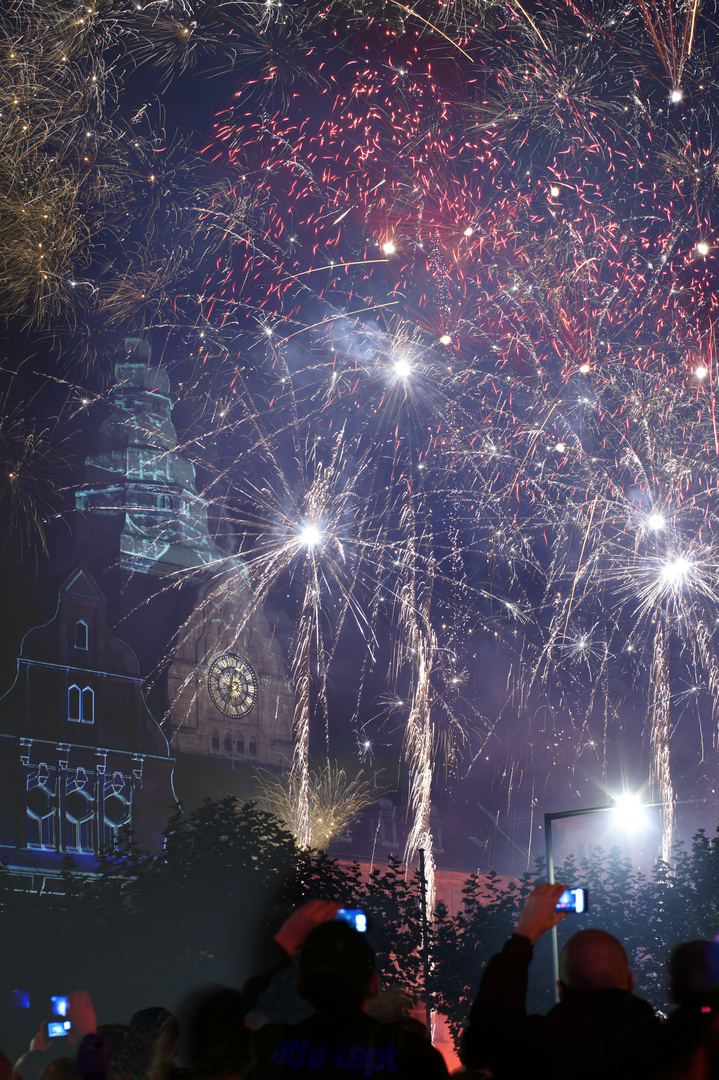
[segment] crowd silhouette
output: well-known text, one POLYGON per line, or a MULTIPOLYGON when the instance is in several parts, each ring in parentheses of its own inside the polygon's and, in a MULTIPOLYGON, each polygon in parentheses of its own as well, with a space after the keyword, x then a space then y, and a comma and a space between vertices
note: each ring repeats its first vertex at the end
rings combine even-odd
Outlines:
MULTIPOLYGON (((81 990, 59 999, 58 1015, 43 1021, 25 1053, 14 1063, 0 1054, 0 1080, 298 1080, 364 1077, 429 1080, 450 1075, 410 997, 396 991, 383 994, 374 952, 366 936, 343 919, 337 902, 315 899, 294 912, 265 946, 259 971, 242 988, 216 987, 199 992, 187 1002, 180 1019, 159 1005, 138 1011, 127 1023, 98 1023, 89 992, 81 990), (255 1008, 275 977, 296 957, 295 992, 313 1008, 299 1024, 270 1020, 255 1008)), ((719 1080, 719 945, 715 940, 679 943, 667 959, 668 992, 676 1007, 668 1017, 657 1016, 650 1004, 635 993, 634 980, 622 943, 604 928, 582 929, 569 938, 559 958, 558 1003, 543 1016, 526 1012, 527 980, 535 943, 567 915, 556 907, 565 885, 541 884, 530 893, 514 930, 501 951, 487 962, 460 1042, 461 1075, 512 1080, 710 1080, 719 1080)), ((478 972, 486 958, 477 957, 478 972)))

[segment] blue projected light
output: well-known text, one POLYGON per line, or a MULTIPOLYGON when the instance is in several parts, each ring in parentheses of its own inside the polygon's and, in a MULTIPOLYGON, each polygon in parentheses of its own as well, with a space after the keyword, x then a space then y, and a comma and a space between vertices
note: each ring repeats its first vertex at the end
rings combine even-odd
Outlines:
POLYGON ((30 1008, 30 995, 28 991, 24 990, 12 990, 15 1006, 21 1008, 30 1008))

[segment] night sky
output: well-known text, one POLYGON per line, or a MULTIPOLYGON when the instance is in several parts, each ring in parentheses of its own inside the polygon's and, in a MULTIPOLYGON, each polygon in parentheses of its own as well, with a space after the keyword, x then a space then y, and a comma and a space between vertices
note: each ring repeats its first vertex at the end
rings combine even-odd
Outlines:
POLYGON ((716 33, 711 11, 696 4, 534 3, 275 2, 64 3, 16 3, 4 11, 0 84, 0 309, 5 317, 0 482, 6 534, 2 682, 9 686, 22 632, 52 612, 55 589, 76 559, 73 491, 109 406, 114 367, 129 336, 144 339, 170 375, 181 451, 194 461, 216 539, 228 556, 239 552, 283 648, 299 694, 298 744, 318 762, 329 756, 411 797, 414 847, 425 844, 430 801, 475 840, 483 864, 515 851, 514 871, 542 849, 541 813, 606 802, 614 792, 639 789, 662 810, 664 842, 716 824, 719 453, 716 402, 716 33))

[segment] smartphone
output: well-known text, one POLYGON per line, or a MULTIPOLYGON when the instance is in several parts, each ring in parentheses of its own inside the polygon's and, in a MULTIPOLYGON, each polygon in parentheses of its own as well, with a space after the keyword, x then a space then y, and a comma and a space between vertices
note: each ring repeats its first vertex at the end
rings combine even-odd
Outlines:
POLYGON ((49 1039, 61 1037, 68 1035, 71 1029, 71 1022, 67 1020, 63 1021, 47 1021, 47 1036, 49 1039))
POLYGON ((52 1015, 58 1017, 67 1017, 69 1010, 69 996, 53 995, 51 998, 52 1015))
POLYGON ((556 905, 555 910, 559 912, 570 912, 579 914, 588 910, 588 890, 581 888, 575 888, 573 889, 566 889, 561 895, 556 905))
POLYGON ((368 927, 368 923, 366 914, 362 909, 354 908, 340 908, 335 916, 335 920, 347 921, 355 930, 361 933, 365 933, 368 927))

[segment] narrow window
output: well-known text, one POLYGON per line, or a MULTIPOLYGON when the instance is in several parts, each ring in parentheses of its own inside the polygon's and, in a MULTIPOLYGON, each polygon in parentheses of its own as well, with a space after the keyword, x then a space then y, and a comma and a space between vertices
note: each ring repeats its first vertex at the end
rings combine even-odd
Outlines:
POLYGON ((81 650, 88 650, 88 626, 82 619, 75 624, 75 648, 81 650))
POLYGON ((66 843, 68 848, 86 852, 93 850, 94 800, 90 791, 73 785, 73 789, 66 795, 66 843))
POLYGON ((237 741, 237 753, 244 755, 245 752, 244 737, 240 736, 237 741))
POLYGON ((232 754, 232 741, 230 736, 226 735, 224 739, 224 749, 225 753, 232 754))
POLYGON ((116 772, 112 777, 106 777, 104 785, 104 829, 105 843, 115 847, 129 840, 132 822, 132 781, 116 772))
POLYGON ((249 753, 253 756, 257 756, 257 744, 255 739, 250 739, 249 746, 249 753))
POLYGON ((82 701, 80 688, 73 684, 68 691, 68 719, 77 722, 81 722, 82 718, 82 701))
POLYGON ((219 734, 213 731, 211 739, 211 747, 213 752, 219 752, 220 747, 220 743, 219 734))
POLYGON ((86 686, 82 691, 81 714, 81 720, 85 723, 94 723, 94 692, 91 688, 86 686))
POLYGON ((55 831, 57 788, 57 779, 44 764, 28 773, 26 778, 27 794, 27 843, 29 847, 53 849, 55 845, 55 831))

